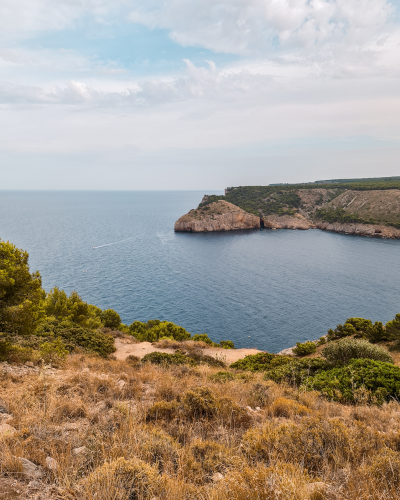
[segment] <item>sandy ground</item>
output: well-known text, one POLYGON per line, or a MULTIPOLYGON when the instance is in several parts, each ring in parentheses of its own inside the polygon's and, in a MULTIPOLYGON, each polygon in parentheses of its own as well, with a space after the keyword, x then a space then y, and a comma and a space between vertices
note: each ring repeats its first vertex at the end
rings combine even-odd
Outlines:
MULTIPOLYGON (((117 338, 115 341, 116 351, 114 354, 117 359, 122 360, 126 359, 130 354, 141 358, 145 355, 151 352, 159 352, 174 353, 176 350, 167 348, 163 349, 155 347, 149 342, 134 343, 127 339, 121 339, 117 338)), ((229 364, 243 358, 247 355, 256 354, 263 351, 256 349, 230 349, 208 348, 203 350, 205 354, 215 357, 217 356, 224 361, 229 364)))

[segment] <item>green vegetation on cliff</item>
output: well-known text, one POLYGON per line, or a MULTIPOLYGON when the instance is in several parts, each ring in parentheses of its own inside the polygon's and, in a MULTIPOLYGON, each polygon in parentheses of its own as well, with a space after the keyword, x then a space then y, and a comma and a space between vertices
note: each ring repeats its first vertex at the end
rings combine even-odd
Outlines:
POLYGON ((385 178, 329 181, 312 183, 259 186, 243 186, 227 188, 226 195, 205 195, 198 208, 204 207, 215 201, 224 200, 233 204, 252 214, 263 217, 274 214, 279 215, 292 215, 300 211, 307 217, 329 222, 372 224, 379 223, 400 227, 400 200, 398 196, 400 192, 400 178, 396 177, 385 178), (346 193, 360 193, 360 202, 352 204, 357 196, 346 199, 346 193))

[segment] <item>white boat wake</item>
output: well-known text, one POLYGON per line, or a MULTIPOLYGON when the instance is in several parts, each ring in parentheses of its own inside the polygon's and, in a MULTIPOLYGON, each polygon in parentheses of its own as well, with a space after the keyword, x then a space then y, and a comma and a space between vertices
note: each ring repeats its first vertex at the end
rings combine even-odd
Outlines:
POLYGON ((135 237, 131 237, 126 239, 110 243, 97 246, 92 247, 92 249, 97 249, 105 247, 114 245, 131 240, 135 237))

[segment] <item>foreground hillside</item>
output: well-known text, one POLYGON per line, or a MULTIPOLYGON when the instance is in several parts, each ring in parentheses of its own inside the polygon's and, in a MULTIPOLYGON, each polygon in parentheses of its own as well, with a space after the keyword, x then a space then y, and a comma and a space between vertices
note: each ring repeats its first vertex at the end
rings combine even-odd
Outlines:
MULTIPOLYGON (((225 196, 205 195, 197 210, 193 210, 176 222, 175 230, 188 230, 181 222, 186 217, 195 215, 204 217, 206 208, 216 203, 228 202, 232 212, 232 205, 246 212, 249 219, 253 215, 260 218, 261 227, 277 229, 305 229, 316 228, 345 233, 388 238, 400 238, 400 180, 365 180, 357 182, 333 182, 298 185, 266 186, 249 186, 233 188, 227 188, 225 196)), ((194 224, 190 230, 195 231, 221 230, 217 226, 194 224)), ((227 224, 223 229, 237 229, 237 226, 227 224)), ((221 204, 219 218, 225 213, 221 204)))
POLYGON ((254 351, 244 359, 229 339, 215 344, 206 334, 191 335, 184 328, 167 321, 153 320, 123 325, 117 311, 103 310, 84 302, 76 292, 68 295, 56 288, 46 293, 41 287, 40 273, 30 273, 27 253, 0 240, 0 500, 306 500, 392 500, 400 498, 400 370, 398 363, 400 348, 400 314, 385 325, 362 318, 350 318, 314 342, 299 343, 285 355, 254 351))

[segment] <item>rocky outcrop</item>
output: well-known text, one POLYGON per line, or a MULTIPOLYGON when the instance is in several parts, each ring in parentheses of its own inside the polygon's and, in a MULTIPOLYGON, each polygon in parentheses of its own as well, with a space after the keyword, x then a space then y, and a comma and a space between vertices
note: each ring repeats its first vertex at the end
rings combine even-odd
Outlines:
POLYGON ((389 239, 396 239, 400 238, 400 230, 390 226, 370 224, 352 223, 347 223, 343 224, 338 222, 333 223, 323 222, 317 222, 315 226, 319 229, 346 234, 350 234, 355 235, 389 239))
POLYGON ((279 215, 273 214, 263 218, 264 226, 266 228, 277 229, 281 229, 304 230, 311 229, 316 227, 311 221, 307 219, 303 216, 298 213, 292 216, 288 215, 279 215))
POLYGON ((196 210, 192 210, 187 214, 176 221, 174 229, 178 232, 199 232, 226 231, 244 229, 261 228, 260 217, 255 216, 228 202, 221 200, 209 204, 196 210))

